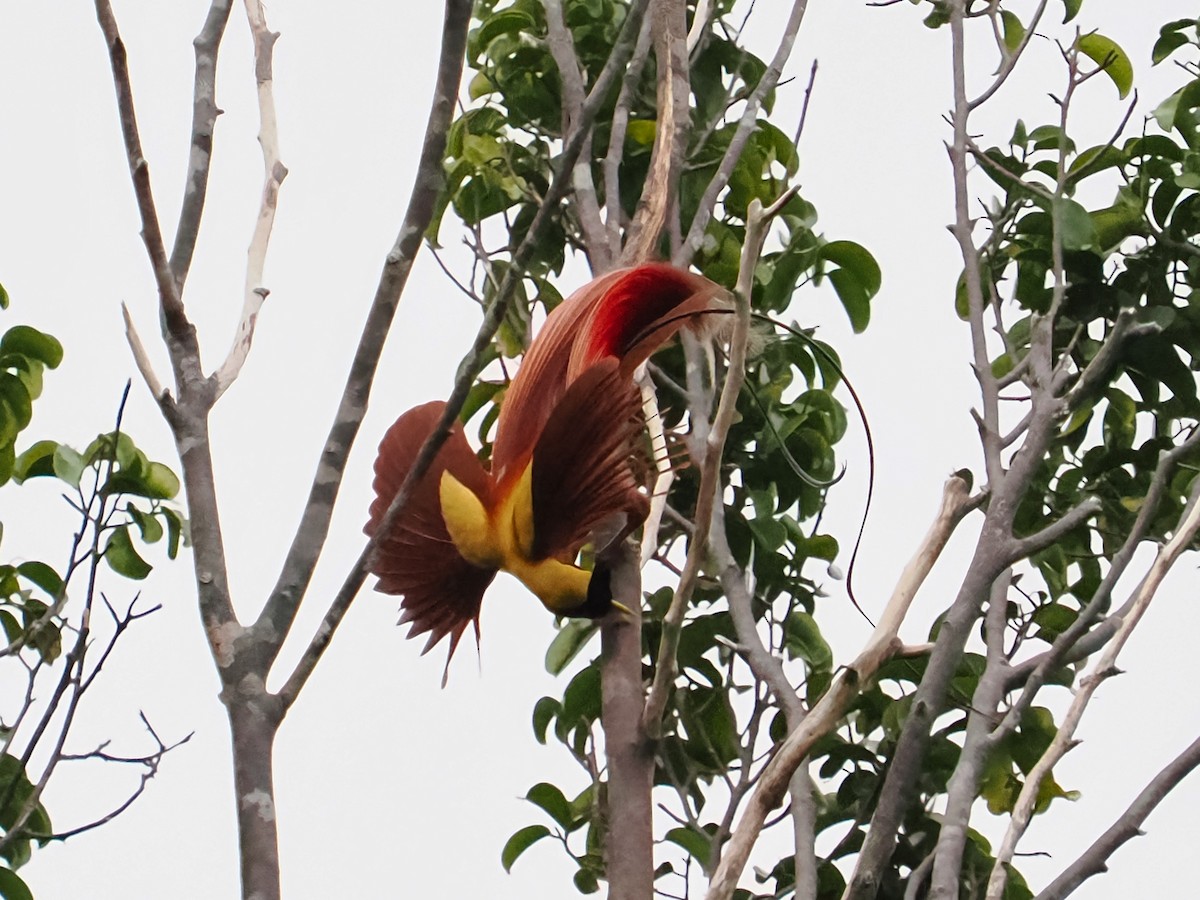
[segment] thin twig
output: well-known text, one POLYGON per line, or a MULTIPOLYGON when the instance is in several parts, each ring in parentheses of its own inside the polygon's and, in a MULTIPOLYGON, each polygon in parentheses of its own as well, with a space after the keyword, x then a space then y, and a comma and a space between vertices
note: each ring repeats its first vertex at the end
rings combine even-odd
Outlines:
POLYGON ((634 51, 621 85, 611 119, 610 137, 603 165, 606 219, 610 256, 619 258, 621 247, 621 231, 623 224, 623 210, 620 197, 620 166, 624 156, 624 144, 631 108, 635 98, 637 86, 649 57, 651 42, 650 18, 645 18, 634 51))
POLYGON ((164 388, 153 369, 153 365, 135 326, 126 303, 122 303, 121 308, 126 331, 126 337, 138 369, 156 402, 162 402, 168 397, 168 390, 164 388))

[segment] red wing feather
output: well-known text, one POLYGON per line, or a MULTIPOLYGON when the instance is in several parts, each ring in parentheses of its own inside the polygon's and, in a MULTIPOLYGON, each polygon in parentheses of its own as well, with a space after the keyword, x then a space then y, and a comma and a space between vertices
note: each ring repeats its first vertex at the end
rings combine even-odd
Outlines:
POLYGON ((707 278, 664 263, 653 263, 622 271, 617 278, 607 284, 602 300, 593 304, 582 332, 575 342, 567 375, 572 378, 606 356, 621 359, 623 372, 630 373, 685 325, 696 325, 697 314, 711 306, 723 289, 707 278))
POLYGON ((597 363, 575 379, 549 417, 533 451, 532 490, 533 516, 533 559, 573 555, 597 526, 610 526, 616 516, 625 519, 618 529, 626 534, 646 517, 646 501, 639 492, 630 465, 630 458, 643 427, 640 394, 635 385, 619 371, 618 360, 610 358, 597 363))
MULTIPOLYGON (((457 422, 424 477, 418 482, 408 503, 387 534, 381 536, 370 569, 379 578, 376 591, 402 595, 400 623, 412 623, 408 637, 429 633, 425 653, 449 634, 451 657, 468 624, 474 622, 478 638, 478 618, 483 594, 497 572, 477 567, 464 560, 449 537, 442 515, 438 488, 443 471, 448 470, 486 503, 490 494, 490 478, 469 446, 457 422)), ((437 400, 405 412, 384 435, 375 465, 374 498, 365 532, 373 536, 412 465, 420 447, 439 421, 446 404, 437 400)))
POLYGON ((550 313, 522 360, 521 365, 506 392, 497 424, 493 455, 493 472, 497 483, 516 477, 523 471, 535 443, 552 411, 567 389, 569 360, 583 321, 604 297, 607 287, 622 274, 613 272, 592 281, 577 290, 550 313))

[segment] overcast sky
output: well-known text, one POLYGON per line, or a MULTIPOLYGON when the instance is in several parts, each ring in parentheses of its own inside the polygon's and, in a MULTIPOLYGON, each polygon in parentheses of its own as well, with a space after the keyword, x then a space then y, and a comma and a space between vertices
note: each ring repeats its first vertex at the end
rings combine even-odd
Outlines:
MULTIPOLYGON (((506 584, 484 605, 482 662, 461 650, 446 690, 439 690, 443 651, 423 657, 395 626, 395 599, 364 592, 278 737, 276 782, 285 896, 557 898, 570 895, 571 864, 550 844, 539 845, 505 875, 498 854, 508 834, 539 816, 518 798, 537 780, 584 786, 566 755, 533 742, 528 719, 536 698, 562 689, 541 667, 553 622, 530 596, 506 584)), ((273 583, 291 537, 385 253, 398 231, 426 113, 441 20, 437 4, 350 0, 340 4, 272 3, 269 25, 282 33, 274 60, 282 158, 289 168, 265 279, 271 292, 248 365, 213 415, 213 442, 235 602, 251 618, 273 583)), ((845 0, 813 0, 774 115, 781 128, 794 129, 811 60, 821 66, 801 150, 800 181, 828 237, 859 240, 880 259, 885 279, 867 335, 851 338, 838 306, 815 290, 799 296, 794 315, 836 344, 870 411, 878 455, 876 504, 863 547, 858 593, 877 610, 934 510, 947 472, 978 464, 965 327, 951 313, 957 254, 944 227, 952 216, 943 116, 949 102, 948 34, 924 29, 910 4, 871 9, 845 0)), ((0 5, 0 279, 13 299, 0 328, 27 321, 60 336, 68 352, 62 368, 49 376, 31 434, 82 444, 110 426, 124 380, 136 378, 126 426, 150 453, 176 466, 170 435, 136 375, 122 336, 119 304, 127 302, 148 344, 158 329, 154 295, 121 146, 106 52, 90 3, 66 1, 0 5)), ((81 718, 75 750, 113 738, 116 752, 145 750, 136 714, 142 709, 165 739, 196 736, 169 757, 145 797, 113 825, 39 852, 24 872, 39 900, 234 897, 238 886, 227 725, 195 608, 190 561, 157 567, 142 594, 164 608, 130 633, 81 718)), ((1054 854, 1020 863, 1033 884, 1042 883, 1069 862, 1196 733, 1200 717, 1177 681, 1197 627, 1193 560, 1184 561, 1122 659, 1128 674, 1103 686, 1079 735, 1086 743, 1055 770, 1059 783, 1084 795, 1032 829, 1020 849, 1054 854)), ((400 309, 321 565, 283 665, 294 659, 361 546, 375 445, 394 416, 415 403, 445 395, 478 316, 423 254, 400 309)), ((245 252, 262 179, 249 36, 242 9, 236 6, 221 55, 217 143, 206 220, 186 296, 210 369, 224 356, 240 311, 245 252)), ((194 38, 208 3, 129 0, 115 4, 129 54, 146 152, 165 228, 175 220, 186 165, 194 38)), ((1195 852, 1200 782, 1185 783, 1081 897, 1170 896, 1176 862, 1195 852)), ((4 558, 62 558, 71 520, 50 484, 3 491, 4 558)), ((1146 108, 1166 94, 1162 72, 1149 70, 1149 51, 1159 22, 1195 11, 1180 0, 1120 4, 1092 1, 1082 19, 1118 39, 1134 61, 1146 108)), ((1054 45, 1035 41, 1027 73, 1004 90, 985 119, 991 142, 1006 139, 1016 114, 1037 125, 1057 115, 1045 95, 1062 84, 1054 45)), ((45 802, 60 829, 103 812, 130 787, 129 773, 93 769, 59 775, 45 802)), ((934 614, 948 604, 970 547, 970 533, 959 535, 911 615, 904 636, 921 641, 934 614)), ((837 592, 818 612, 840 661, 852 656, 869 632, 837 592)), ((861 511, 865 454, 855 429, 844 445, 851 471, 830 515, 845 536, 861 511)), ((1079 108, 1093 143, 1105 139, 1121 116, 1110 84, 1095 81, 1079 108)), ((785 4, 760 2, 753 25, 761 47, 778 34, 785 4)), ((110 596, 129 598, 134 586, 113 579, 110 596)), ((164 353, 153 348, 160 375, 169 372, 164 353)))

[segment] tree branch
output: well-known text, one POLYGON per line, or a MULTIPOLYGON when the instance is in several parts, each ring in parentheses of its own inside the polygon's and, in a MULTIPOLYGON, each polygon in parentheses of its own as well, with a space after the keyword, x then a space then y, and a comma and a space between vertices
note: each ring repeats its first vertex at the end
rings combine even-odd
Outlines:
POLYGON ((1107 861, 1112 854, 1131 838, 1142 835, 1141 825, 1162 800, 1189 774, 1200 764, 1200 737, 1155 776, 1119 818, 1069 867, 1036 896, 1035 900, 1062 900, 1089 878, 1107 871, 1107 861))
POLYGON ((269 292, 262 284, 265 261, 276 212, 279 189, 288 172, 279 157, 276 113, 273 92, 273 47, 280 34, 268 30, 261 0, 245 0, 247 15, 254 41, 256 82, 260 119, 259 141, 262 149, 265 173, 260 207, 249 247, 242 313, 232 346, 225 360, 215 374, 215 402, 236 379, 249 353, 258 314, 269 292))
MULTIPOLYGON (((291 626, 327 536, 331 516, 351 448, 366 412, 368 399, 382 349, 433 210, 443 180, 442 165, 446 140, 460 83, 471 8, 471 0, 446 0, 438 70, 419 161, 403 223, 385 262, 352 364, 333 425, 327 438, 302 517, 277 582, 256 624, 270 636, 272 647, 267 665, 273 660, 291 626)), ((370 544, 353 568, 349 580, 334 602, 343 615, 365 576, 365 564, 370 544)), ((319 643, 318 658, 333 631, 324 622, 309 651, 319 643)), ((285 692, 284 709, 294 701, 296 695, 285 692)), ((303 684, 289 681, 292 691, 303 684)), ((315 665, 315 657, 307 665, 315 665)))
POLYGON ((637 42, 618 95, 611 119, 610 137, 603 166, 606 220, 610 257, 618 258, 621 248, 621 231, 624 215, 620 195, 620 165, 624 156, 624 144, 630 112, 638 84, 648 60, 651 43, 651 23, 649 19, 643 19, 637 42))
POLYGON ((611 900, 642 900, 653 896, 653 831, 652 786, 655 764, 653 748, 641 726, 643 685, 642 670, 641 605, 640 571, 636 555, 628 542, 623 542, 608 558, 612 573, 614 598, 629 608, 631 616, 611 616, 601 625, 602 715, 607 763, 606 818, 609 824, 605 846, 605 868, 611 900))
POLYGON ((212 0, 203 28, 193 42, 196 61, 193 94, 193 117, 186 184, 169 265, 178 291, 182 294, 192 260, 204 207, 210 170, 216 119, 221 112, 215 102, 216 69, 219 49, 234 0, 212 0))
POLYGON ((1101 510, 1102 504, 1097 497, 1089 497, 1072 508, 1055 521, 1036 532, 1023 538, 1012 540, 1010 547, 1010 557, 1013 562, 1028 558, 1034 554, 1056 543, 1073 530, 1079 527, 1101 510))
POLYGON ((644 189, 627 234, 627 242, 621 254, 621 264, 631 265, 657 258, 660 239, 667 222, 669 206, 677 200, 677 188, 689 130, 690 76, 686 46, 686 10, 684 0, 658 0, 654 7, 652 27, 659 74, 657 82, 657 124, 649 168, 644 189))
MULTIPOLYGON (((194 338, 167 258, 151 186, 149 171, 140 140, 125 47, 109 0, 95 0, 97 17, 108 48, 118 106, 120 124, 138 209, 142 224, 142 236, 156 281, 164 326, 164 336, 183 341, 194 338)), ((173 361, 179 370, 181 361, 173 353, 173 361)))

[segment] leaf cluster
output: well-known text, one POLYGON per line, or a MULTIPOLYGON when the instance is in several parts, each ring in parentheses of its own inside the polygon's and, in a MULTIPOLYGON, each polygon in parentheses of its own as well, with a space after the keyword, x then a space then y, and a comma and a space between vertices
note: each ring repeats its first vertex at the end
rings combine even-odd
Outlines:
MULTIPOLYGON (((88 613, 72 617, 68 608, 69 586, 77 572, 88 572, 83 608, 90 611, 95 590, 94 572, 102 560, 117 574, 140 581, 152 570, 135 545, 166 541, 168 557, 174 558, 187 538, 187 522, 169 502, 179 493, 179 480, 166 465, 150 460, 120 428, 97 437, 82 451, 52 440, 37 440, 18 454, 15 444, 32 420, 32 404, 41 394, 45 369, 55 369, 63 359, 63 348, 55 338, 27 325, 9 327, 0 340, 0 484, 20 485, 32 478, 56 478, 67 490, 65 499, 80 516, 80 527, 73 537, 64 569, 40 560, 0 563, 0 664, 9 672, 24 671, 28 687, 23 702, 0 715, 0 860, 0 896, 10 900, 31 898, 28 888, 14 871, 29 860, 33 843, 44 845, 53 835, 50 819, 40 799, 43 783, 35 784, 28 771, 31 753, 47 727, 31 714, 38 674, 57 666, 60 682, 50 701, 49 716, 61 703, 66 713, 62 729, 69 729, 75 701, 62 698, 82 694, 107 655, 85 676, 83 666, 89 643, 88 613), (64 642, 72 644, 64 657, 64 642)), ((117 623, 117 635, 136 615, 132 611, 117 623)), ((8 296, 0 287, 0 306, 7 306, 8 296)))

